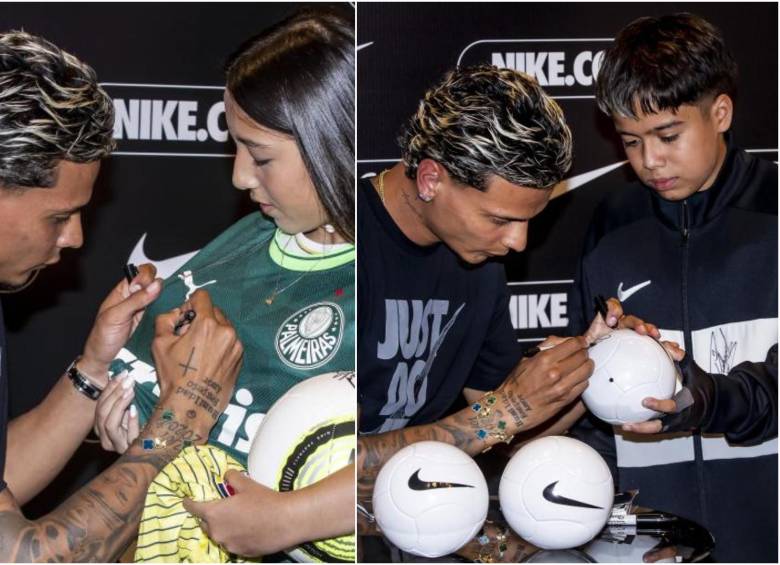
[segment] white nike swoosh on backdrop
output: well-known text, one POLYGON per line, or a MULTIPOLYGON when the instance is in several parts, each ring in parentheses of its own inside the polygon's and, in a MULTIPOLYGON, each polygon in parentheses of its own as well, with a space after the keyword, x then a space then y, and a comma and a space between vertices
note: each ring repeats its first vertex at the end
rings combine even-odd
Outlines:
MULTIPOLYGON (((551 200, 588 183, 624 165, 628 161, 622 161, 615 163, 576 175, 562 181, 555 185, 551 195, 551 200)), ((358 160, 359 163, 384 162, 393 162, 400 161, 400 159, 384 159, 376 160, 368 159, 366 160, 358 160)), ((366 172, 360 178, 368 178, 378 174, 374 172, 366 172)))
POLYGON ((623 282, 621 281, 618 287, 617 292, 617 296, 620 301, 623 302, 638 291, 647 286, 651 284, 651 279, 643 282, 629 288, 623 291, 623 282))
POLYGON ((138 265, 149 263, 153 264, 157 270, 157 277, 165 279, 173 274, 198 252, 198 250, 170 258, 161 260, 153 260, 147 257, 144 251, 144 245, 147 234, 145 232, 141 237, 131 253, 128 262, 138 265))
POLYGON ((553 199, 579 187, 624 165, 628 161, 622 161, 617 163, 612 164, 590 171, 576 175, 562 181, 554 186, 551 199, 553 199))
POLYGON ((374 42, 369 42, 357 46, 355 51, 359 51, 363 49, 364 48, 371 46, 374 42))

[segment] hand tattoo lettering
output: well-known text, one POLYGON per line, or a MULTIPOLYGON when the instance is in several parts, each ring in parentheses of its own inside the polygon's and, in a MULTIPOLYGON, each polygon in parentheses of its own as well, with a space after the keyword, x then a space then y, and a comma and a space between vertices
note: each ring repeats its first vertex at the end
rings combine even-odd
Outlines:
MULTIPOLYGON (((197 407, 201 408, 211 416, 212 420, 216 421, 220 414, 219 406, 220 400, 218 396, 212 391, 216 390, 217 394, 222 388, 211 379, 206 379, 205 385, 199 381, 191 380, 187 381, 186 385, 177 387, 175 394, 185 397, 193 404, 197 407)), ((195 411, 188 411, 188 416, 194 418, 197 414, 189 416, 189 413, 195 411)))
POLYGON ((503 400, 507 411, 512 418, 518 430, 522 429, 528 416, 528 414, 532 409, 529 403, 524 399, 511 390, 505 391, 501 390, 499 393, 503 400))

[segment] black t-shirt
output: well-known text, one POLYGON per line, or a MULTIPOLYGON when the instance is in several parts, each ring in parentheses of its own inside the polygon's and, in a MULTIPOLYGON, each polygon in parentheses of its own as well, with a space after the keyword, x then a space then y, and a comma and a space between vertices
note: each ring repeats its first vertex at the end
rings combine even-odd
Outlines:
POLYGON ((358 371, 361 433, 379 433, 435 421, 443 416, 465 388, 492 390, 501 384, 518 361, 520 353, 509 318, 507 285, 503 265, 491 262, 476 266, 465 264, 444 244, 421 247, 409 240, 393 221, 369 181, 364 179, 358 188, 358 306, 358 371))
POLYGON ((7 487, 4 478, 4 471, 6 455, 7 415, 7 409, 8 397, 6 352, 5 331, 1 304, 0 307, 0 493, 7 487))

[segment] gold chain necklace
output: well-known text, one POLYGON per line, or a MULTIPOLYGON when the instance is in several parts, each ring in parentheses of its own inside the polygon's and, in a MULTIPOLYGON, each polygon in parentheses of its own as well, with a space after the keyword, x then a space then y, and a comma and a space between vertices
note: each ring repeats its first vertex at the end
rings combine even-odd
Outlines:
POLYGON ((317 262, 307 271, 302 274, 290 283, 281 289, 277 289, 283 272, 283 267, 286 256, 286 250, 290 243, 295 238, 291 235, 282 250, 282 259, 280 265, 281 270, 276 279, 272 293, 268 296, 264 300, 267 305, 272 305, 277 296, 278 296, 296 284, 318 267, 325 255, 324 253, 317 262))
POLYGON ((384 175, 390 170, 386 169, 380 173, 378 181, 378 188, 377 188, 382 204, 385 205, 384 180, 384 175))

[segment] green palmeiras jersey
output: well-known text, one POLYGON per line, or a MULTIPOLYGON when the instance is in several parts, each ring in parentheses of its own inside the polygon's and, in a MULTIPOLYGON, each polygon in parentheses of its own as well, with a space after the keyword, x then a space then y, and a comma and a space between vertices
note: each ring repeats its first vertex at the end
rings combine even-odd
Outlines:
POLYGON ((141 323, 110 368, 112 376, 126 369, 135 381, 135 400, 142 426, 148 419, 159 399, 159 387, 151 351, 156 316, 181 305, 192 291, 202 287, 235 327, 244 348, 244 359, 231 400, 211 432, 208 442, 221 447, 245 466, 251 441, 264 416, 275 401, 299 381, 327 372, 354 369, 354 245, 342 245, 325 254, 310 254, 299 248, 296 238, 283 233, 256 212, 239 221, 209 244, 164 282, 160 296, 147 310, 141 323))

